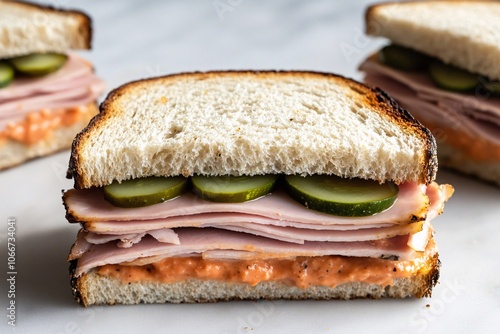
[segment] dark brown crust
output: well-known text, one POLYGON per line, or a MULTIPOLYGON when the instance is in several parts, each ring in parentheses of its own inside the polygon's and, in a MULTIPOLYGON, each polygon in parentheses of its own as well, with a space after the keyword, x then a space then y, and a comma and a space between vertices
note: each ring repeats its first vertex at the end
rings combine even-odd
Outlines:
POLYGON ((35 10, 39 10, 62 14, 67 15, 71 15, 76 17, 80 23, 78 28, 79 32, 79 35, 83 37, 84 43, 82 49, 92 49, 92 34, 93 36, 92 22, 91 18, 87 14, 80 10, 66 9, 55 8, 54 6, 46 5, 35 4, 28 1, 2 0, 2 2, 10 3, 10 4, 35 10))
POLYGON ((321 77, 342 82, 349 87, 364 96, 364 102, 370 105, 382 115, 386 116, 387 120, 396 124, 410 133, 414 133, 425 142, 425 155, 420 162, 422 172, 418 179, 422 183, 429 184, 435 177, 437 171, 436 142, 429 130, 411 116, 409 112, 399 107, 396 102, 385 93, 378 89, 373 89, 365 85, 345 77, 329 73, 302 71, 215 71, 211 72, 202 72, 182 73, 140 80, 128 83, 117 88, 110 92, 100 107, 100 113, 94 117, 86 128, 77 135, 73 143, 67 176, 74 179, 74 185, 76 189, 88 188, 88 182, 80 169, 79 150, 91 135, 91 132, 113 116, 117 115, 121 111, 114 108, 115 102, 130 90, 156 81, 163 82, 189 76, 204 78, 219 76, 250 76, 261 77, 278 76, 282 77, 291 76, 308 78, 313 77, 321 77))
MULTIPOLYGON (((369 291, 362 295, 352 295, 339 297, 336 288, 320 287, 313 287, 305 290, 303 295, 296 296, 289 298, 280 297, 279 299, 314 299, 318 300, 333 299, 363 299, 398 298, 411 297, 416 298, 431 297, 432 290, 438 282, 440 269, 441 264, 437 253, 429 258, 428 266, 410 277, 395 280, 395 287, 383 287, 379 286, 379 290, 377 294, 371 294, 369 291), (318 297, 314 297, 308 296, 308 291, 313 291, 318 288, 323 289, 323 293, 318 297), (408 283, 408 279, 411 281, 412 289, 408 295, 408 291, 404 291, 407 295, 403 295, 402 286, 408 283)), ((78 303, 84 306, 89 306, 93 304, 90 300, 90 288, 88 285, 89 278, 86 273, 79 277, 75 275, 77 264, 77 260, 72 260, 69 267, 71 288, 73 296, 78 303)), ((204 303, 209 302, 217 302, 237 300, 246 300, 265 299, 269 300, 278 299, 273 297, 243 298, 240 296, 235 295, 222 298, 218 297, 209 299, 196 298, 192 299, 193 295, 185 298, 190 298, 188 302, 204 303)), ((135 296, 140 304, 145 296, 135 296)), ((140 293, 148 294, 147 288, 143 288, 140 293)), ((203 284, 203 281, 199 281, 193 280, 194 284, 203 284)), ((115 300, 105 302, 110 305, 115 304, 115 300)), ((141 285, 141 283, 129 283, 129 284, 141 285)), ((233 284, 238 285, 238 283, 229 283, 229 285, 233 284)), ((165 303, 170 302, 166 299, 165 303)), ((163 297, 168 298, 168 296, 163 297)))

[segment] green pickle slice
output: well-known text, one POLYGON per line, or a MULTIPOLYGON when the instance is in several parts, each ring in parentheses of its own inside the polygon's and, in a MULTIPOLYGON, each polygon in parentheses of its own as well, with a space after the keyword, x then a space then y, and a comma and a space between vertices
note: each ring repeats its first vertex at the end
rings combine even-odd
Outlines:
POLYGON ((485 82, 487 83, 483 83, 483 87, 490 93, 494 96, 496 97, 500 97, 500 82, 485 82))
POLYGON ((436 85, 444 89, 452 91, 463 92, 471 91, 475 89, 480 83, 478 75, 469 72, 450 65, 445 64, 441 62, 435 61, 430 64, 429 68, 429 72, 432 78, 436 85))
POLYGON ((67 61, 67 56, 63 54, 49 53, 43 54, 32 54, 24 56, 16 57, 9 60, 13 65, 17 71, 30 76, 42 76, 56 71, 62 67, 67 61))
POLYGON ((14 77, 14 69, 8 64, 4 62, 0 62, 0 88, 6 87, 13 81, 14 77))
POLYGON ((193 191, 201 198, 209 201, 218 202, 227 202, 232 203, 249 201, 263 196, 271 192, 278 177, 275 175, 258 175, 256 176, 193 176, 191 179, 193 186, 193 191))
POLYGON ((397 45, 388 45, 381 49, 378 53, 378 58, 380 62, 394 68, 406 71, 414 71, 423 70, 427 67, 428 61, 428 57, 421 53, 411 49, 397 45))
POLYGON ((115 182, 104 187, 104 196, 109 202, 116 206, 129 208, 147 206, 159 203, 177 197, 187 190, 188 183, 188 179, 182 176, 174 177, 151 177, 128 180, 121 183, 115 182))
POLYGON ((325 175, 315 175, 303 177, 298 175, 285 176, 285 181, 287 185, 288 191, 291 197, 310 209, 334 215, 354 217, 367 216, 381 212, 391 207, 396 200, 399 189, 397 185, 392 182, 388 182, 381 184, 373 180, 351 179, 325 175))

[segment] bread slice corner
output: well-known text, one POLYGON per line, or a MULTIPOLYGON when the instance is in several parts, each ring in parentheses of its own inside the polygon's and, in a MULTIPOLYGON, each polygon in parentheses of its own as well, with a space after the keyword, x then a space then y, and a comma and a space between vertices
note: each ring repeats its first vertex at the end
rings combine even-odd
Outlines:
POLYGON ((369 35, 385 37, 389 39, 394 43, 411 48, 437 58, 444 62, 464 69, 468 71, 486 76, 493 80, 500 80, 500 47, 498 41, 500 37, 500 1, 448 1, 444 0, 426 1, 419 0, 404 2, 391 2, 375 4, 367 8, 365 15, 366 33, 369 35))
POLYGON ((45 53, 50 52, 65 53, 70 50, 91 49, 92 31, 91 17, 81 11, 57 9, 51 6, 47 6, 20 1, 6 0, 0 0, 0 12, 2 16, 0 23, 0 30, 4 32, 0 37, 0 59, 35 53, 45 53))

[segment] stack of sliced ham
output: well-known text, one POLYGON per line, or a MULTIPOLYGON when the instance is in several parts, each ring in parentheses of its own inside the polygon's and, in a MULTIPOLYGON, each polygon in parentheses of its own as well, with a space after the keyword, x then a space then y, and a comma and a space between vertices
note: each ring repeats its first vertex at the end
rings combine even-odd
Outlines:
POLYGON ((366 73, 365 80, 368 84, 379 87, 395 98, 402 107, 407 109, 427 124, 431 124, 437 128, 451 128, 469 137, 488 142, 500 147, 500 99, 491 97, 486 91, 479 89, 473 93, 456 93, 437 88, 427 73, 400 71, 384 65, 378 62, 375 57, 370 57, 359 68, 366 73))
POLYGON ((432 183, 428 186, 411 183, 402 183, 397 200, 391 208, 375 215, 364 217, 341 217, 310 210, 290 198, 285 192, 277 191, 256 200, 242 203, 216 203, 203 200, 190 193, 186 193, 172 200, 150 206, 137 208, 117 208, 105 200, 102 189, 68 190, 64 196, 68 220, 83 226, 69 256, 69 260, 78 259, 77 275, 102 265, 129 262, 145 264, 154 262, 167 257, 200 254, 205 257, 229 259, 270 258, 287 258, 302 256, 336 255, 411 260, 420 252, 424 251, 432 233, 430 221, 441 213, 445 202, 452 194, 453 190, 451 186, 432 183))
POLYGON ((67 61, 63 67, 56 72, 39 78, 16 78, 12 84, 7 87, 0 89, 0 133, 6 128, 8 124, 14 124, 23 120, 31 113, 43 110, 49 111, 84 106, 95 101, 105 88, 103 81, 94 74, 92 66, 84 59, 74 54, 70 54, 67 61))

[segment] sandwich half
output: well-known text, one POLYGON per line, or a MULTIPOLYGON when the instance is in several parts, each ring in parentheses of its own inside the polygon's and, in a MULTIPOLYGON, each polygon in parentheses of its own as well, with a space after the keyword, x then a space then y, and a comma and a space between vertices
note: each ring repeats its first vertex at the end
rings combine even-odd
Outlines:
POLYGON ((104 90, 103 82, 95 76, 92 65, 76 54, 67 53, 71 50, 90 49, 92 31, 90 18, 82 12, 62 10, 21 2, 0 0, 0 170, 14 166, 30 159, 46 155, 70 147, 75 135, 84 128, 98 111, 96 99, 104 90))
POLYGON ((101 106, 100 112, 73 141, 68 175, 74 179, 74 188, 62 194, 68 221, 82 226, 69 255, 72 291, 77 301, 86 306, 94 304, 115 304, 205 302, 250 299, 312 299, 397 298, 429 296, 439 276, 439 262, 431 221, 443 211, 444 203, 453 193, 453 187, 434 183, 437 167, 435 140, 431 133, 384 93, 343 77, 325 73, 228 71, 178 74, 128 83, 111 92, 101 106))
POLYGON ((366 30, 369 35, 387 37, 392 43, 364 62, 359 68, 365 72, 365 82, 386 91, 403 107, 407 109, 420 121, 433 132, 438 143, 440 165, 480 178, 486 181, 500 185, 500 61, 500 19, 500 3, 495 1, 412 1, 379 4, 369 7, 366 13, 366 30))

